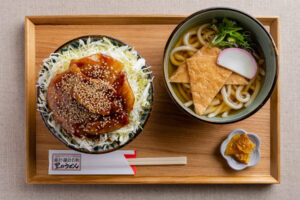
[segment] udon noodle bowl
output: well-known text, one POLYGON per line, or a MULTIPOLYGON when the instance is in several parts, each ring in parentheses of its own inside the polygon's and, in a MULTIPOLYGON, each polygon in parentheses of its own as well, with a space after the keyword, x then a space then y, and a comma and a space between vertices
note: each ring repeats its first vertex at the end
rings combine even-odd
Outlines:
MULTIPOLYGON (((210 118, 215 117, 226 117, 240 111, 251 104, 257 96, 263 84, 265 74, 264 57, 260 48, 252 37, 250 32, 246 31, 234 21, 224 18, 207 23, 191 28, 181 35, 171 51, 169 59, 170 59, 172 71, 176 71, 180 66, 186 62, 186 60, 194 55, 202 48, 218 48, 222 50, 233 47, 247 50, 255 59, 258 67, 256 75, 251 79, 245 79, 246 83, 241 84, 235 83, 225 83, 206 109, 203 115, 210 118)), ((194 109, 194 105, 190 83, 186 81, 171 81, 173 89, 178 97, 183 103, 187 107, 194 109)), ((171 72, 170 78, 175 74, 171 72)))

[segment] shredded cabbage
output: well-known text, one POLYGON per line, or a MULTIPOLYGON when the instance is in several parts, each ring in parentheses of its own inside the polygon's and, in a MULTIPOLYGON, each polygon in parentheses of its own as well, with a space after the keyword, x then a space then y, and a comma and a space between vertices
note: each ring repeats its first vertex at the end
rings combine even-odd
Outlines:
POLYGON ((43 61, 43 67, 40 73, 37 85, 39 88, 39 94, 37 104, 38 110, 47 120, 47 124, 54 129, 60 137, 70 145, 74 147, 90 150, 97 147, 104 149, 109 145, 116 142, 120 145, 126 143, 129 139, 129 133, 135 133, 140 127, 140 123, 144 111, 150 107, 148 99, 150 92, 152 80, 149 75, 150 71, 146 66, 145 59, 141 58, 135 50, 128 46, 124 46, 118 47, 113 44, 110 39, 104 37, 102 40, 93 41, 89 38, 84 42, 83 40, 79 40, 79 46, 76 48, 69 46, 67 50, 60 53, 53 53, 43 61), (96 53, 100 53, 108 55, 118 60, 124 64, 124 70, 127 74, 127 78, 135 97, 135 103, 129 117, 130 123, 123 128, 104 134, 100 135, 98 141, 92 140, 84 137, 82 138, 71 136, 72 143, 70 142, 69 135, 63 134, 64 132, 60 125, 53 119, 51 111, 47 106, 46 100, 47 90, 49 84, 52 78, 58 74, 68 70, 71 59, 79 59, 96 53))

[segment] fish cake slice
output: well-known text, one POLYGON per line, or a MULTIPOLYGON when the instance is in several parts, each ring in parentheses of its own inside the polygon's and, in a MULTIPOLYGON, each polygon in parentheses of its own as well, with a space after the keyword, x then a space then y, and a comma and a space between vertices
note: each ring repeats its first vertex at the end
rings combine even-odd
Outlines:
POLYGON ((192 95, 195 111, 198 115, 203 115, 206 109, 213 99, 224 85, 226 81, 232 73, 232 71, 219 66, 216 63, 217 56, 201 56, 187 59, 187 63, 190 80, 191 89, 192 95))

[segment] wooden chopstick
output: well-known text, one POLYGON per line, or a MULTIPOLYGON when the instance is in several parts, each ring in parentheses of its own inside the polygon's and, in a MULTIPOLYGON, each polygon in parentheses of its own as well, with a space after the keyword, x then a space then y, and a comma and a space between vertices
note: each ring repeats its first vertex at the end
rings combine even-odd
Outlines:
POLYGON ((187 158, 185 157, 158 157, 156 158, 137 158, 127 159, 128 163, 131 165, 186 165, 187 163, 187 158))

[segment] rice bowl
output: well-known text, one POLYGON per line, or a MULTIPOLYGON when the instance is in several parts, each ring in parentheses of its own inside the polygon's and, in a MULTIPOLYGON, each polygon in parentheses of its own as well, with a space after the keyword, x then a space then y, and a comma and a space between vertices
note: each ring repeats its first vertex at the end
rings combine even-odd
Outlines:
POLYGON ((53 135, 70 148, 83 152, 90 153, 100 153, 112 151, 122 147, 127 144, 136 136, 141 132, 150 114, 153 101, 153 91, 152 74, 149 66, 147 66, 146 62, 133 48, 122 42, 113 38, 106 36, 84 36, 70 41, 60 47, 47 58, 43 62, 43 66, 40 72, 37 84, 37 108, 45 124, 53 135), (79 59, 88 56, 99 53, 100 53, 110 56, 124 64, 124 71, 127 75, 127 78, 133 92, 135 99, 132 111, 130 112, 129 119, 130 120, 129 124, 117 130, 103 134, 100 134, 97 139, 92 139, 85 137, 78 137, 68 134, 53 118, 52 113, 47 104, 46 96, 48 87, 51 80, 55 75, 65 72, 67 70, 72 59, 79 59))

